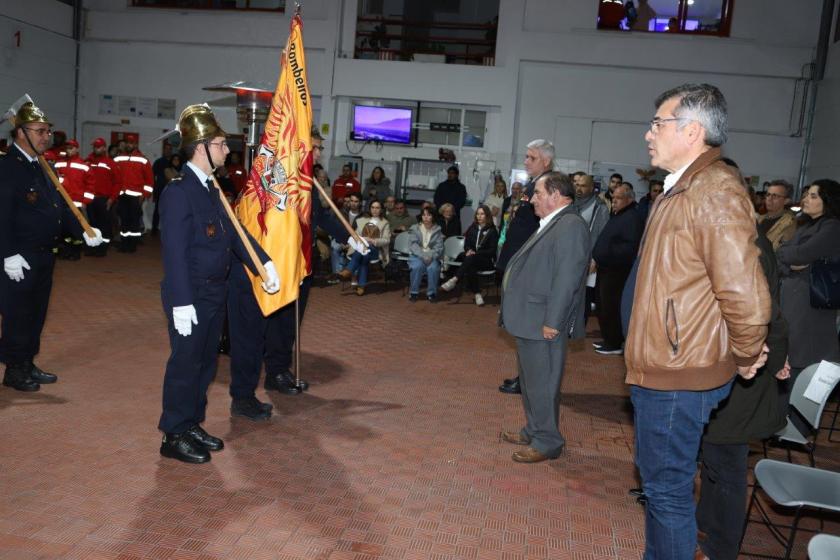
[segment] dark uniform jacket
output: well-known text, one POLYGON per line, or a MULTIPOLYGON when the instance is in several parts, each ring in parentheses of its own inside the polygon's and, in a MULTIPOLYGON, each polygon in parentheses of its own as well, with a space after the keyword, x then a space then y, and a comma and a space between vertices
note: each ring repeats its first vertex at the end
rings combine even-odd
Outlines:
POLYGON ((617 269, 630 269, 636 257, 644 228, 644 223, 637 209, 637 204, 634 202, 617 213, 612 214, 598 237, 592 252, 592 257, 600 270, 617 269))
MULTIPOLYGON (((231 265, 231 253, 235 253, 238 258, 256 272, 246 250, 221 204, 218 191, 214 186, 205 187, 190 166, 185 166, 182 176, 173 180, 165 187, 160 200, 160 217, 163 253, 164 277, 161 285, 163 302, 166 308, 192 305, 200 286, 207 284, 224 284, 227 280, 231 265)), ((270 259, 252 237, 251 242, 261 262, 265 263, 270 259)))
POLYGON ((65 236, 81 238, 83 230, 62 197, 48 179, 37 161, 31 163, 21 150, 13 145, 7 155, 0 158, 0 260, 20 253, 25 259, 29 253, 51 252, 65 236))

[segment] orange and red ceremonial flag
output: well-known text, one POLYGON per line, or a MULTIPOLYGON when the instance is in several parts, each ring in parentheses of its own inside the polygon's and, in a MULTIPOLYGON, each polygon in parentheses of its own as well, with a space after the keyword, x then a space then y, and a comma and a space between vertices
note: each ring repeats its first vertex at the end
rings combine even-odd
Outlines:
POLYGON ((241 223, 269 255, 274 263, 281 282, 280 290, 274 294, 265 294, 260 285, 260 277, 248 271, 257 301, 265 316, 298 299, 300 281, 311 272, 311 237, 312 169, 311 125, 312 121, 311 100, 308 86, 300 16, 296 13, 291 20, 290 33, 285 50, 281 56, 281 71, 257 155, 254 159, 248 180, 237 205, 236 212, 241 223))

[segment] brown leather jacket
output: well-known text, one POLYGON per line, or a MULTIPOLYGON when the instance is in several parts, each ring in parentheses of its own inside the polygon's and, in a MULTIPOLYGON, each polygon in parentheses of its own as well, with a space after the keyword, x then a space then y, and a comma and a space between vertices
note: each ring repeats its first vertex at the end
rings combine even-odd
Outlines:
POLYGON ((736 372, 736 365, 751 365, 757 358, 767 335, 771 304, 767 283, 760 267, 752 205, 738 172, 720 161, 720 149, 710 149, 691 164, 674 187, 658 198, 652 207, 641 246, 632 313, 625 349, 626 383, 658 390, 709 390, 727 383, 736 372))

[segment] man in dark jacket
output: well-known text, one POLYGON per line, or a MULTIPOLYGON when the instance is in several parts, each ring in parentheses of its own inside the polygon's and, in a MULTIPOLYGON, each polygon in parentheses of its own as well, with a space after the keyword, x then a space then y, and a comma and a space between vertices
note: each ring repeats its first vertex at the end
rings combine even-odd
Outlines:
POLYGON ((453 205, 455 209, 455 217, 460 221, 460 213, 466 202, 467 195, 466 186, 459 181, 459 171, 458 167, 453 165, 448 168, 447 173, 447 180, 438 184, 434 196, 434 205, 439 210, 444 204, 449 203, 453 205))
POLYGON ((606 355, 623 355, 622 345, 624 340, 620 320, 621 294, 638 250, 644 227, 641 217, 638 212, 632 185, 624 182, 614 190, 612 196, 612 212, 593 249, 593 259, 597 265, 600 302, 598 317, 603 340, 594 344, 596 353, 606 355))

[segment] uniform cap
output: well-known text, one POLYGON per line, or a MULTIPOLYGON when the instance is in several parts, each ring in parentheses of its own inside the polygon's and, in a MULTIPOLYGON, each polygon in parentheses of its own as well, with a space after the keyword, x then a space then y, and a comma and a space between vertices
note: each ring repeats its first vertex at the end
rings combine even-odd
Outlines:
POLYGON ((131 142, 135 144, 139 143, 139 134, 135 133, 125 133, 124 136, 124 140, 127 142, 131 142))
POLYGON ((79 148, 79 144, 77 140, 73 139, 71 139, 67 141, 65 145, 68 147, 70 147, 79 148))
POLYGON ((102 147, 106 146, 106 142, 104 138, 100 137, 97 138, 92 141, 92 146, 95 148, 102 147))
POLYGON ((211 108, 206 104, 197 104, 188 106, 184 109, 179 118, 177 129, 181 135, 181 142, 182 146, 188 146, 205 140, 209 140, 218 137, 225 137, 228 135, 219 125, 211 108))
POLYGON ((52 124, 47 118, 44 112, 36 106, 33 102, 29 101, 22 105, 15 116, 15 126, 20 126, 25 124, 38 123, 44 123, 52 126, 52 124))

